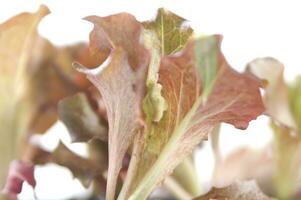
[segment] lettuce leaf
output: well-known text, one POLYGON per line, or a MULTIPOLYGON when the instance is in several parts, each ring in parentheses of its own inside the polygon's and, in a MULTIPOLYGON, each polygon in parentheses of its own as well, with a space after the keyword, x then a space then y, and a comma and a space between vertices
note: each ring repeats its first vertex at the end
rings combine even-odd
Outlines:
POLYGON ((140 42, 140 38, 142 30, 142 25, 132 16, 126 13, 122 13, 106 17, 100 17, 92 16, 85 19, 94 23, 94 28, 90 35, 90 48, 92 53, 98 52, 101 55, 108 51, 109 64, 99 73, 94 75, 91 71, 81 69, 87 73, 87 77, 97 88, 101 94, 107 112, 109 128, 108 138, 109 144, 109 162, 107 192, 107 200, 114 199, 117 180, 122 164, 123 159, 129 147, 137 134, 141 134, 145 126, 143 118, 142 105, 142 101, 145 95, 145 84, 147 68, 149 63, 149 53, 140 42))
POLYGON ((296 128, 296 124, 291 113, 289 105, 288 88, 285 82, 283 77, 284 67, 282 63, 277 60, 273 58, 268 57, 266 58, 259 58, 252 61, 248 64, 248 70, 258 78, 265 82, 263 85, 265 89, 265 95, 264 99, 268 114, 275 120, 289 127, 296 128))
POLYGON ((180 55, 172 55, 162 57, 159 71, 159 82, 162 86, 162 94, 168 105, 168 109, 159 123, 148 124, 147 131, 145 134, 138 165, 128 193, 130 199, 145 199, 155 186, 163 180, 194 148, 198 143, 207 138, 208 133, 212 130, 214 126, 222 122, 233 124, 237 128, 244 129, 247 127, 250 120, 254 119, 264 111, 264 107, 261 98, 257 81, 247 74, 241 74, 231 69, 225 60, 220 50, 220 36, 208 36, 190 42, 180 55), (215 77, 210 77, 211 83, 204 86, 201 72, 203 68, 214 68, 217 73, 209 73, 215 77))
POLYGON ((10 161, 17 158, 21 144, 21 139, 28 130, 31 116, 33 112, 33 105, 31 101, 30 90, 28 76, 28 64, 33 50, 39 37, 36 29, 41 19, 50 12, 45 6, 41 6, 36 13, 23 13, 16 16, 4 23, 0 25, 0 59, 1 63, 0 94, 0 149, 1 153, 0 160, 0 188, 4 187, 4 182, 6 178, 10 161))

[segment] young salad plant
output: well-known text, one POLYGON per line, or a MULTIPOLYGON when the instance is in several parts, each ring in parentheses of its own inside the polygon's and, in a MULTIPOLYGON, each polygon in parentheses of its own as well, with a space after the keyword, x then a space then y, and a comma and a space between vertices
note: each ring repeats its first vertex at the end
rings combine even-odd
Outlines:
MULTIPOLYGON (((299 137, 292 136, 300 131, 300 107, 298 101, 301 83, 288 88, 282 77, 283 69, 281 63, 271 58, 257 59, 248 64, 246 72, 238 72, 231 67, 221 51, 222 35, 208 35, 198 36, 189 25, 187 20, 163 8, 159 9, 154 20, 140 22, 132 14, 120 13, 105 17, 91 16, 84 18, 94 25, 88 44, 79 44, 63 47, 56 47, 36 32, 40 20, 50 12, 44 5, 35 13, 24 13, 16 16, 0 25, 0 61, 1 65, 0 92, 0 168, 0 184, 2 191, 0 199, 17 199, 24 181, 35 187, 34 169, 36 165, 52 163, 68 168, 77 179, 86 187, 92 186, 91 200, 106 197, 106 200, 143 200, 151 197, 154 190, 160 187, 166 190, 176 199, 242 199, 251 200, 274 199, 270 196, 282 199, 292 199, 298 196, 300 176, 294 176, 294 171, 300 169, 299 137), (249 122, 264 113, 270 117, 275 135, 273 154, 273 161, 266 161, 264 156, 251 156, 255 152, 247 150, 234 155, 230 161, 217 155, 212 185, 221 182, 230 183, 220 188, 214 188, 207 194, 202 194, 202 187, 197 178, 197 170, 194 165, 193 153, 212 133, 214 153, 218 154, 218 140, 220 123, 228 123, 239 129, 247 129, 249 122), (54 151, 46 151, 41 145, 32 142, 32 137, 37 134, 43 134, 58 120, 62 121, 67 128, 72 142, 82 142, 87 144, 90 154, 85 158, 68 149, 62 141, 54 151), (263 169, 273 169, 271 190, 267 190, 266 184, 259 180, 258 174, 268 175, 263 169), (253 166, 257 163, 263 163, 256 172, 236 170, 247 168, 246 162, 253 166), (288 159, 284 149, 286 144, 291 145, 289 152, 293 157, 288 159), (228 162, 235 168, 229 171, 228 162), (261 87, 266 95, 261 95, 261 87), (226 172, 232 175, 223 177, 226 172), (283 171, 285 167, 292 169, 283 171)), ((266 155, 264 150, 255 155, 266 155)))

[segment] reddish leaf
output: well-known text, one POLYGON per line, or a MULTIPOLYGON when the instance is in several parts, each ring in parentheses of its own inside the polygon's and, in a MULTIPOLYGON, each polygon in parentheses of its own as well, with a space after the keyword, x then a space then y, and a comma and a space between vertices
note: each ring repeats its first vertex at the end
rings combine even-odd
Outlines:
POLYGON ((232 124, 237 128, 243 129, 247 128, 249 121, 255 118, 262 113, 264 109, 259 90, 259 85, 256 80, 246 74, 241 74, 230 68, 229 64, 225 60, 220 50, 220 37, 216 36, 208 36, 192 42, 183 50, 182 54, 175 56, 166 56, 162 58, 159 74, 159 81, 162 86, 162 94, 167 102, 168 106, 166 113, 159 123, 147 128, 152 131, 147 135, 136 174, 133 179, 134 185, 132 187, 133 193, 130 199, 145 199, 155 186, 163 180, 194 148, 199 142, 205 139, 215 125, 224 122, 232 124), (204 82, 205 75, 201 75, 206 68, 210 70, 216 70, 216 74, 213 73, 213 77, 208 77, 212 81, 204 82))
POLYGON ((193 199, 196 200, 276 200, 265 195, 258 187, 255 181, 247 181, 245 182, 236 182, 229 186, 224 188, 214 188, 207 194, 203 196, 193 199))
POLYGON ((122 165, 123 158, 129 146, 133 141, 135 135, 141 131, 144 126, 142 112, 142 101, 145 91, 145 82, 148 63, 149 58, 148 53, 144 47, 140 43, 140 37, 142 29, 142 25, 132 16, 128 14, 123 13, 106 17, 88 17, 87 19, 93 22, 95 26, 90 35, 90 48, 93 53, 97 52, 101 57, 104 53, 107 56, 111 52, 109 65, 99 74, 95 75, 89 74, 88 79, 97 87, 101 94, 107 112, 109 128, 109 163, 107 193, 107 199, 114 199, 117 178, 122 165))
POLYGON ((23 181, 24 182, 26 182, 34 188, 36 184, 36 182, 34 176, 34 167, 32 163, 27 162, 20 160, 15 160, 10 163, 8 176, 7 179, 5 186, 2 191, 4 193, 8 194, 11 199, 16 199, 18 193, 19 194, 22 190, 23 181))

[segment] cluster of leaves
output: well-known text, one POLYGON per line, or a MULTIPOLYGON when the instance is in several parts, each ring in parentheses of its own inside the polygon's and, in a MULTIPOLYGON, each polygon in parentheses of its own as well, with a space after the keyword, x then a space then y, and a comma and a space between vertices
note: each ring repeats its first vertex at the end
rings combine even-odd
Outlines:
POLYGON ((218 158, 213 183, 235 183, 223 189, 213 189, 209 194, 196 199, 272 199, 261 192, 261 189, 271 195, 284 199, 295 198, 299 191, 298 186, 299 177, 295 173, 300 165, 298 157, 299 147, 300 115, 301 111, 298 102, 300 91, 300 80, 296 86, 287 88, 282 78, 283 68, 278 61, 269 58, 256 60, 249 64, 246 72, 240 73, 231 68, 221 51, 221 35, 215 35, 197 37, 184 19, 164 9, 159 9, 157 16, 153 21, 139 22, 130 14, 122 13, 104 17, 92 16, 84 18, 94 24, 94 28, 91 32, 89 44, 78 44, 66 47, 56 47, 36 33, 39 21, 50 12, 44 5, 35 13, 23 13, 0 25, 0 61, 1 65, 0 94, 0 148, 1 152, 0 165, 0 187, 3 187, 1 198, 16 199, 24 180, 34 187, 36 183, 34 176, 34 166, 54 163, 68 168, 86 187, 93 184, 93 196, 105 195, 107 200, 142 200, 147 198, 155 188, 162 183, 179 199, 190 199, 201 194, 193 163, 193 151, 210 133, 218 136, 218 127, 220 123, 228 123, 239 129, 246 129, 250 121, 265 112, 270 116, 275 134, 274 156, 271 162, 264 153, 251 157, 251 150, 240 153, 230 160, 218 158), (89 148, 89 156, 86 158, 76 155, 61 142, 53 152, 46 151, 31 142, 32 135, 45 133, 58 119, 65 124, 73 142, 86 142, 89 148), (270 190, 258 186, 255 181, 245 182, 234 182, 238 179, 255 179, 262 184, 259 174, 271 179, 270 190), (264 163, 257 173, 244 173, 254 164, 264 163), (235 168, 244 170, 233 170, 232 176, 223 177, 227 172, 229 163, 235 168), (265 87, 265 98, 261 97, 260 86, 265 87))

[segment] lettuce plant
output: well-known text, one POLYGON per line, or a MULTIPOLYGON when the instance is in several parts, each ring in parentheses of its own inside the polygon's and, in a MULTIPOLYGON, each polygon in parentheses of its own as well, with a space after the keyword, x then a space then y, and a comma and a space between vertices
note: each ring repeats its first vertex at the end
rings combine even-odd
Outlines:
MULTIPOLYGON (((154 20, 141 22, 129 13, 120 13, 105 17, 91 16, 84 18, 95 25, 90 34, 89 44, 78 44, 66 47, 56 47, 36 33, 39 21, 50 12, 44 5, 35 13, 24 13, 16 16, 0 25, 0 61, 1 65, 0 94, 0 130, 1 136, 0 185, 3 189, 1 199, 16 199, 24 181, 35 187, 34 170, 35 166, 53 163, 66 167, 80 180, 85 187, 93 186, 92 198, 103 196, 108 200, 146 200, 156 188, 161 185, 177 199, 265 199, 272 199, 268 195, 283 198, 289 198, 298 191, 292 188, 297 187, 298 177, 292 177, 289 173, 275 172, 275 191, 271 194, 264 194, 256 176, 249 177, 254 181, 231 180, 232 185, 219 189, 215 188, 206 195, 201 196, 201 189, 193 162, 193 152, 211 134, 218 137, 218 128, 221 123, 228 123, 239 129, 246 129, 250 121, 255 119, 264 112, 271 117, 274 130, 286 128, 290 130, 298 130, 298 103, 294 101, 297 91, 290 95, 282 77, 283 69, 275 59, 259 59, 250 63, 246 71, 242 73, 235 71, 226 60, 221 50, 222 35, 197 36, 184 18, 161 8, 154 20), (73 142, 85 142, 89 148, 89 156, 85 158, 75 154, 61 142, 52 153, 31 142, 32 135, 45 133, 57 120, 61 120, 67 128, 73 142), (265 97, 261 96, 260 87, 265 89, 265 97)), ((283 164, 286 155, 280 143, 275 149, 275 153, 283 164)), ((282 136, 295 144, 290 152, 297 155, 299 143, 288 134, 282 136)), ((289 166, 299 167, 298 158, 287 160, 289 166)), ((220 160, 217 164, 216 170, 224 164, 220 160)), ((281 143, 283 139, 274 139, 281 143)))

